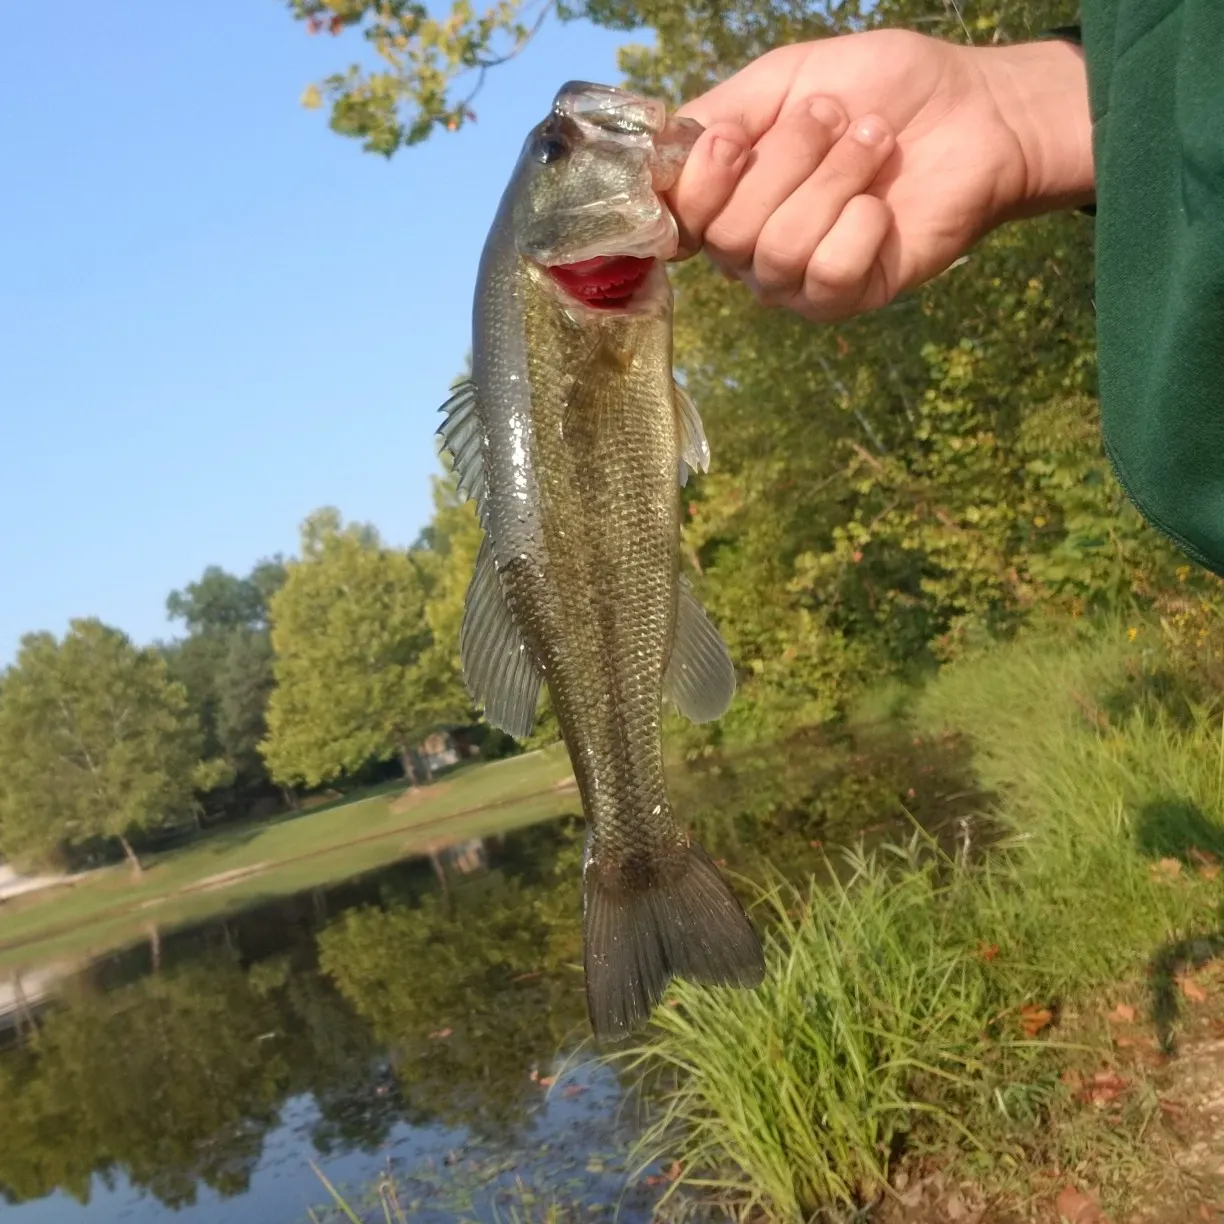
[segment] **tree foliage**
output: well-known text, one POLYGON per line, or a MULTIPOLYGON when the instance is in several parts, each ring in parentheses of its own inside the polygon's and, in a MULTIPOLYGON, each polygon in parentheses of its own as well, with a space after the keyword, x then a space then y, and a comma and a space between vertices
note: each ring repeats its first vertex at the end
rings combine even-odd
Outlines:
POLYGON ((407 754, 436 719, 429 676, 422 665, 432 640, 425 608, 432 577, 429 567, 413 554, 385 546, 374 528, 359 524, 344 525, 338 511, 326 508, 309 517, 302 529, 301 558, 289 565, 287 581, 271 602, 275 686, 267 712, 268 735, 259 748, 273 777, 284 783, 314 786, 356 770, 369 760, 407 754))
POLYGON ((197 789, 217 783, 221 771, 202 760, 200 729, 189 708, 185 688, 171 679, 165 662, 156 651, 136 648, 125 635, 94 620, 77 620, 61 642, 48 632, 27 635, 0 691, 0 840, 7 854, 45 854, 64 842, 83 842, 93 838, 119 838, 135 864, 129 839, 137 832, 181 820, 191 812, 197 789))

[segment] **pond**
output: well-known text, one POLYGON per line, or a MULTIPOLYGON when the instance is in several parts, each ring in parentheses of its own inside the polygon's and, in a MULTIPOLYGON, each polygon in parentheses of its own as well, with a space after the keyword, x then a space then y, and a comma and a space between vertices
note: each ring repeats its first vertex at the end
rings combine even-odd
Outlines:
MULTIPOLYGON (((234 916, 175 930, 149 929, 145 941, 85 965, 32 964, 22 971, 23 997, 0 1018, 0 1219, 5 1224, 305 1224, 311 1207, 325 1220, 327 1196, 312 1162, 370 1219, 384 1218, 368 1195, 388 1171, 407 1217, 430 1224, 507 1219, 512 1208, 555 1202, 593 1220, 647 1221, 666 1182, 659 1167, 631 1168, 628 1155, 645 1107, 589 1045, 584 1005, 579 915, 581 824, 569 817, 506 834, 461 841, 424 860, 407 860, 342 883, 259 904, 234 916)), ((921 785, 942 825, 978 798, 965 789, 954 750, 908 742, 866 759, 861 745, 841 745, 836 769, 809 743, 783 756, 757 753, 746 768, 708 760, 675 786, 707 846, 749 868, 773 851, 798 872, 810 870, 823 840, 845 840, 866 826, 883 835, 898 828, 897 803, 922 809, 921 785)))

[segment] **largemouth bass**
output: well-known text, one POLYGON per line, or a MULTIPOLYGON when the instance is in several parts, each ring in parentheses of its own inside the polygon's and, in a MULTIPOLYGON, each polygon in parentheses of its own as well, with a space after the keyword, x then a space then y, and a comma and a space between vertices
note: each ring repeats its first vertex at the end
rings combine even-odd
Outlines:
POLYGON ((460 646, 465 682, 489 722, 520 738, 531 732, 542 682, 547 684, 579 787, 588 830, 583 873, 584 958, 589 1016, 597 1037, 622 1035, 648 1017, 674 975, 708 984, 756 986, 764 976, 762 946, 736 897, 704 851, 688 837, 668 802, 660 740, 663 697, 697 723, 721 717, 735 693, 735 672, 725 644, 679 572, 680 490, 691 469, 707 470, 710 456, 699 414, 672 374, 672 291, 664 264, 677 249, 677 227, 659 195, 674 183, 701 127, 668 117, 661 103, 608 87, 572 81, 557 92, 551 113, 528 136, 493 223, 480 262, 474 307, 472 378, 454 389, 440 433, 454 463, 461 491, 475 500, 484 535, 464 610, 460 646))

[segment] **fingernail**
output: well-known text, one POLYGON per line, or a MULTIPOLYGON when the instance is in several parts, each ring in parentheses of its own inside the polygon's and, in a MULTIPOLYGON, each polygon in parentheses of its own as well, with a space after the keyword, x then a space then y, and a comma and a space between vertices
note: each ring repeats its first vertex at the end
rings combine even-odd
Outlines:
POLYGON ((724 136, 715 136, 711 142, 710 157, 717 164, 727 167, 732 167, 744 152, 743 147, 736 142, 724 136))
POLYGON ((855 140, 864 145, 875 147, 881 145, 892 136, 889 128, 880 117, 870 116, 857 121, 853 126, 853 136, 855 140))
POLYGON ((818 97, 809 104, 809 111, 812 117, 825 126, 831 128, 839 128, 844 120, 843 111, 835 102, 826 97, 818 97))

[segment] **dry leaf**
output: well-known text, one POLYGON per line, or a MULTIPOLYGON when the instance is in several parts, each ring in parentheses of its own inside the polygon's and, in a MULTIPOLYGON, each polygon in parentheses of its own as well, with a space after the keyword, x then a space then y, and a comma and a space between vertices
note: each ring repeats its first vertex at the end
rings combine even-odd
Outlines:
POLYGON ((1196 863, 1203 866, 1219 866, 1219 859, 1213 852, 1201 850, 1196 847, 1191 847, 1188 853, 1190 858, 1196 863))
POLYGON ((1128 1081, 1111 1070, 1104 1070, 1095 1074, 1080 1095, 1084 1101, 1097 1105, 1104 1105, 1114 1102, 1128 1087, 1128 1081))
POLYGON ((1058 1194, 1055 1205, 1060 1217, 1069 1224, 1100 1224, 1103 1214, 1095 1200, 1075 1187, 1068 1185, 1058 1194))
POLYGON ((1136 1011, 1134 1007, 1126 1004, 1119 1003, 1111 1013, 1108 1018, 1115 1021, 1126 1023, 1134 1023, 1136 1016, 1136 1011))
POLYGON ((1025 1033, 1030 1038, 1034 1037, 1049 1025, 1052 1020, 1052 1012, 1047 1008, 1031 1005, 1024 1005, 1020 1010, 1021 1023, 1025 1033))
POLYGON ((453 1029, 449 1028, 443 1028, 429 1033, 429 1039, 446 1039, 453 1035, 453 1029))
POLYGON ((1204 881, 1211 881, 1217 878, 1221 871, 1221 866, 1217 863, 1203 864, 1197 868, 1197 873, 1204 881))
POLYGON ((1150 871, 1156 875, 1162 875, 1170 879, 1178 877, 1182 870, 1182 862, 1175 858, 1166 857, 1151 865, 1150 871))
POLYGON ((978 954, 985 962, 990 962, 997 958, 1000 950, 998 944, 988 944, 984 942, 978 946, 978 954))
POLYGON ((1179 982, 1182 993, 1186 999, 1193 1003, 1203 1003, 1207 1001, 1207 993, 1194 980, 1188 977, 1182 977, 1179 982))

